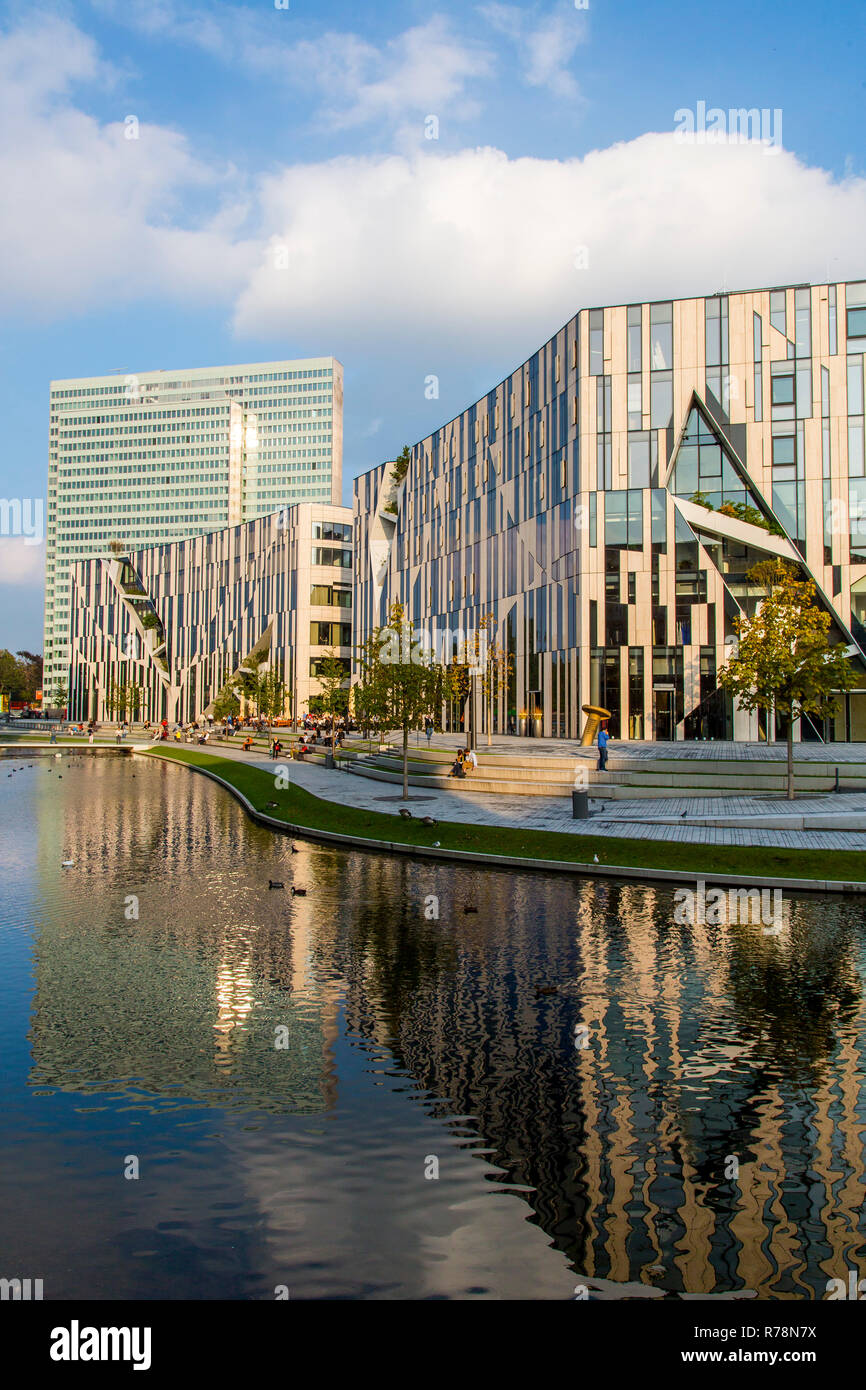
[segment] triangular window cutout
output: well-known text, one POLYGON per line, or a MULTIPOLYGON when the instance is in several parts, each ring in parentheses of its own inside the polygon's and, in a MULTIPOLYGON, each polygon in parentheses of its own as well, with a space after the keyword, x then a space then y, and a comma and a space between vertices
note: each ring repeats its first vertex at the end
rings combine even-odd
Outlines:
POLYGON ((667 487, 674 495, 753 523, 780 535, 785 533, 765 504, 753 489, 721 436, 709 418, 694 400, 668 478, 667 487))

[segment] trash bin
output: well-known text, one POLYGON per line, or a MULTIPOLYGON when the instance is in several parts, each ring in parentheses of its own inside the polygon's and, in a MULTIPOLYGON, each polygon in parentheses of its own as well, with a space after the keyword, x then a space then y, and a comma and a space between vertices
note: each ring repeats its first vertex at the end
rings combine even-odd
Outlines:
POLYGON ((587 790, 578 790, 574 789, 572 793, 573 813, 573 819, 584 819, 589 818, 589 795, 587 790))
POLYGON ((335 767, 335 760, 332 752, 325 752, 325 768, 333 770, 335 767))

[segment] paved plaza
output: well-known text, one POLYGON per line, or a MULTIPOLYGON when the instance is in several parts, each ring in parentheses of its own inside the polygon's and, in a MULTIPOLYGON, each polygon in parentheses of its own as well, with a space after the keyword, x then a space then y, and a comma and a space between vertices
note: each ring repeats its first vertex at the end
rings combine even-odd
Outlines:
MULTIPOLYGON (((573 820, 570 798, 503 796, 411 787, 409 807, 415 815, 431 815, 438 820, 622 838, 740 846, 759 845, 785 848, 866 850, 866 793, 803 797, 790 804, 780 798, 763 796, 637 798, 606 803, 602 799, 590 801, 591 816, 586 820, 573 820), (823 816, 834 821, 824 829, 813 821, 823 816), (839 820, 852 825, 849 831, 838 827, 839 820), (772 825, 754 824, 762 819, 773 821, 772 825)), ((399 785, 365 779, 342 770, 328 770, 320 765, 298 762, 276 763, 264 754, 216 745, 211 750, 215 755, 257 766, 272 773, 288 765, 290 782, 317 796, 347 806, 399 816, 399 785)), ((726 745, 692 745, 718 748, 726 745)))

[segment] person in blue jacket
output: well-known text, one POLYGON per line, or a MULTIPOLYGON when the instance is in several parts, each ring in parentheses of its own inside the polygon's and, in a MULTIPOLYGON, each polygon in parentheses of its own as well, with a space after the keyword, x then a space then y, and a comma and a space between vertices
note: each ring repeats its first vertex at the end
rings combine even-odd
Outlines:
POLYGON ((607 748, 610 736, 605 725, 601 724, 597 737, 597 743, 599 752, 598 765, 598 770, 605 770, 607 763, 607 748))

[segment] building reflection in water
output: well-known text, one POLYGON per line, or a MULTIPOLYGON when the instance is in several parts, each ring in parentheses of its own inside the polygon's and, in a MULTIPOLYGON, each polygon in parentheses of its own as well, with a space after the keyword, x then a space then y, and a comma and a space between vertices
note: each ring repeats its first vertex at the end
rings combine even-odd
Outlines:
POLYGON ((751 1287, 763 1297, 822 1297, 827 1279, 856 1266, 863 1235, 863 921, 856 903, 805 898, 785 904, 787 924, 779 937, 766 936, 760 925, 676 925, 669 888, 422 868, 357 858, 350 869, 364 876, 356 894, 382 903, 356 912, 351 945, 345 948, 348 1022, 360 1035, 389 1045, 418 1082, 457 1113, 472 1116, 509 1180, 530 1186, 535 1217, 580 1273, 625 1282, 656 1266, 659 1286, 697 1294, 751 1287), (439 923, 420 921, 419 903, 438 886, 444 905, 439 923), (462 914, 468 896, 478 902, 478 916, 462 914))
MULTIPOLYGON (((698 1294, 750 1287, 762 1297, 822 1297, 827 1278, 844 1277, 862 1247, 864 1091, 864 921, 856 901, 807 898, 786 903, 786 928, 774 938, 757 925, 677 925, 668 887, 480 870, 309 846, 293 860, 286 841, 250 824, 228 795, 182 769, 137 763, 137 780, 102 768, 84 814, 65 818, 64 855, 75 860, 77 907, 68 917, 47 899, 36 950, 32 1083, 86 1093, 134 1087, 158 1098, 283 1113, 311 1113, 340 1104, 334 1052, 339 1033, 378 1058, 385 1047, 439 1117, 469 1116, 509 1186, 521 1186, 535 1220, 580 1273, 698 1294), (126 895, 139 898, 139 922, 123 920, 126 895), (291 874, 304 876, 307 898, 289 898, 291 874), (288 1050, 273 1046, 277 1027, 288 1029, 288 1050), (285 892, 266 891, 269 873, 287 883, 285 892), (425 916, 431 895, 439 899, 439 919, 425 916)), ((45 799, 45 845, 56 845, 57 808, 45 799)))

